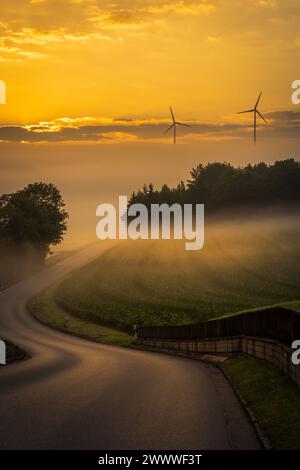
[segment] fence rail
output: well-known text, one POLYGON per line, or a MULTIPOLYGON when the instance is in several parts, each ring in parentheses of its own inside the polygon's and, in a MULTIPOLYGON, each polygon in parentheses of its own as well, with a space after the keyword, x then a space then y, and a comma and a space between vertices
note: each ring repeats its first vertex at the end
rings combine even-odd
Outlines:
POLYGON ((290 347, 293 339, 300 339, 300 314, 291 310, 281 307, 273 307, 264 309, 242 313, 228 317, 201 322, 193 324, 178 326, 159 326, 137 327, 137 339, 164 339, 184 341, 189 340, 216 338, 225 338, 239 336, 247 336, 275 340, 290 347))

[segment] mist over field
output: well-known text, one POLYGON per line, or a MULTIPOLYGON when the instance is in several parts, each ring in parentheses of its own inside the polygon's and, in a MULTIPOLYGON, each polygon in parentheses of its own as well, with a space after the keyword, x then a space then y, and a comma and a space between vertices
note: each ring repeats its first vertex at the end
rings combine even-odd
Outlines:
POLYGON ((10 244, 5 243, 5 245, 0 245, 0 290, 20 280, 41 269, 41 264, 39 254, 36 249, 27 243, 18 249, 10 244))
POLYGON ((185 251, 183 241, 158 241, 144 240, 119 242, 101 257, 65 280, 56 292, 56 301, 65 309, 80 317, 126 330, 130 330, 133 324, 174 324, 194 322, 245 309, 300 299, 300 246, 299 235, 300 223, 299 216, 292 212, 287 213, 275 211, 258 215, 240 216, 215 217, 208 220, 205 229, 205 245, 202 251, 185 251))

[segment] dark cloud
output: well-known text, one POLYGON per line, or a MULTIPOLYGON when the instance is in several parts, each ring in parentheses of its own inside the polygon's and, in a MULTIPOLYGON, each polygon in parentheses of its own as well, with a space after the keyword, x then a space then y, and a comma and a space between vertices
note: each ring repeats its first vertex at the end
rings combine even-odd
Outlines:
POLYGON ((288 110, 286 111, 280 111, 270 112, 266 114, 266 117, 275 121, 282 122, 291 122, 300 121, 300 111, 292 111, 288 110))
POLYGON ((105 21, 109 23, 116 24, 129 24, 127 25, 135 24, 139 24, 145 21, 145 17, 141 13, 123 10, 122 10, 109 14, 105 19, 105 21))
MULTIPOLYGON (((76 119, 72 120, 71 124, 58 120, 48 123, 37 124, 30 126, 19 126, 5 125, 0 127, 0 140, 14 142, 60 142, 83 141, 103 141, 126 140, 128 136, 138 140, 148 140, 161 138, 169 123, 156 120, 139 120, 133 119, 122 119, 109 122, 90 124, 75 125, 76 119)), ((220 124, 218 123, 209 123, 194 121, 190 121, 191 128, 180 128, 180 136, 188 135, 190 139, 205 137, 206 138, 222 137, 229 138, 242 137, 246 135, 251 128, 252 123, 244 121, 220 124)), ((261 124, 259 131, 262 135, 270 135, 273 139, 277 136, 298 138, 300 127, 300 111, 281 111, 265 113, 265 115, 270 125, 261 124)))
MULTIPOLYGON (((105 139, 121 138, 122 134, 135 136, 139 139, 153 139, 162 137, 163 133, 168 126, 168 123, 145 123, 137 125, 129 122, 125 122, 120 124, 83 125, 78 127, 64 127, 58 130, 49 130, 49 127, 45 126, 34 125, 26 128, 21 126, 4 126, 0 127, 0 140, 4 141, 27 142, 47 142, 82 141, 99 141, 105 139)), ((217 133, 218 135, 226 133, 233 134, 238 130, 240 131, 246 126, 242 124, 237 125, 231 124, 222 125, 201 123, 191 123, 192 127, 187 130, 182 127, 181 134, 187 133, 192 134, 212 134, 217 133)))

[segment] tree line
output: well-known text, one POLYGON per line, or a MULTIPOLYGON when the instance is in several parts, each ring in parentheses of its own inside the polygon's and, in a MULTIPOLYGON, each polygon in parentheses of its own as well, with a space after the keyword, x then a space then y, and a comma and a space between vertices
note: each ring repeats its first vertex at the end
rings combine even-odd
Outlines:
POLYGON ((300 163, 291 157, 290 159, 281 160, 269 165, 263 162, 243 167, 235 167, 228 163, 213 162, 205 165, 200 164, 191 170, 190 177, 186 183, 182 181, 175 187, 169 187, 166 183, 159 189, 155 189, 152 183, 145 185, 137 191, 133 192, 129 201, 129 206, 138 203, 143 204, 149 208, 151 204, 161 204, 166 203, 170 205, 174 203, 185 204, 205 204, 206 210, 213 211, 220 209, 248 206, 258 207, 275 204, 300 203, 300 163))

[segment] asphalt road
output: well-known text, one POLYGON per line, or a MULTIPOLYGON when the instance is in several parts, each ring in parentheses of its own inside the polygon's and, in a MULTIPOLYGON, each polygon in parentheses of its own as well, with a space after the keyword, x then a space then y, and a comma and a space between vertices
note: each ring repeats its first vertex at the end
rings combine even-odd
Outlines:
POLYGON ((60 333, 40 324, 30 317, 26 310, 26 303, 29 298, 70 271, 86 263, 107 246, 98 245, 89 248, 0 293, 0 337, 8 339, 22 347, 31 355, 30 359, 0 367, 0 449, 93 449, 104 450, 123 449, 260 449, 256 435, 232 390, 220 372, 197 361, 165 355, 97 344, 60 333))

